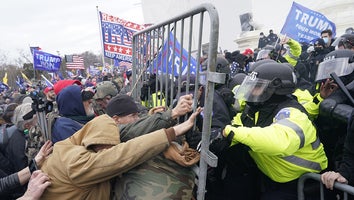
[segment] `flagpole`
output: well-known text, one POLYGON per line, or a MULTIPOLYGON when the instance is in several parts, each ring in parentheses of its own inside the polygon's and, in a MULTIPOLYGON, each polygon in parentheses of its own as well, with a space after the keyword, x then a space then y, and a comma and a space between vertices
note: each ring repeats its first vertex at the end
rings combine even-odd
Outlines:
POLYGON ((33 75, 34 77, 33 76, 34 82, 36 80, 35 75, 34 61, 34 54, 31 50, 31 47, 29 43, 29 45, 32 57, 32 62, 33 60, 32 64, 33 62, 33 75))
POLYGON ((102 68, 105 64, 104 59, 104 44, 102 34, 102 30, 100 16, 99 10, 97 5, 96 7, 98 20, 99 33, 101 42, 102 59, 102 68))
POLYGON ((52 87, 53 87, 53 83, 52 85, 51 81, 49 81, 42 73, 41 76, 46 82, 47 84, 48 82, 51 86, 52 87))

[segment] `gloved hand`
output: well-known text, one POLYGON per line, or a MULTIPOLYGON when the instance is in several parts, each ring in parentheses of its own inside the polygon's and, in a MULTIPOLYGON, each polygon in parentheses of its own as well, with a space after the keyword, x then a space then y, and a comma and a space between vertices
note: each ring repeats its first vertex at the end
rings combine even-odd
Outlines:
POLYGON ((225 150, 231 145, 233 137, 234 137, 234 132, 232 131, 227 135, 229 136, 225 137, 221 134, 212 141, 209 147, 209 150, 215 154, 216 156, 220 156, 224 150, 225 150))
POLYGON ((199 143, 200 142, 202 137, 202 133, 198 130, 191 130, 189 131, 185 134, 185 136, 186 140, 191 148, 196 149, 197 149, 197 147, 199 143))

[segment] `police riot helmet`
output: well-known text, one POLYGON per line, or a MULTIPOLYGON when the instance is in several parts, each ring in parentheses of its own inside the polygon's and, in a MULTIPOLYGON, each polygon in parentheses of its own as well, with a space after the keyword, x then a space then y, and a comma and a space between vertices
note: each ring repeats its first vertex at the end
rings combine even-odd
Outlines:
MULTIPOLYGON (((218 55, 216 59, 216 72, 230 74, 231 72, 228 60, 223 56, 218 55)), ((208 60, 207 58, 202 64, 202 67, 203 71, 207 70, 208 60)))
POLYGON ((347 34, 344 34, 337 38, 332 44, 332 46, 338 46, 338 48, 343 49, 354 49, 354 34, 350 33, 345 33, 347 34))
POLYGON ((319 64, 315 80, 317 82, 322 81, 326 79, 331 78, 330 74, 335 72, 338 77, 340 77, 345 76, 352 73, 354 69, 354 51, 347 49, 338 49, 327 54, 322 62, 319 64))
MULTIPOLYGON (((224 73, 226 74, 226 78, 225 83, 227 84, 229 80, 231 71, 230 65, 228 61, 224 56, 218 55, 216 59, 216 66, 215 71, 219 73, 224 73)), ((202 64, 202 69, 203 71, 207 70, 208 60, 207 58, 202 64)), ((201 76, 203 76, 206 74, 201 73, 201 76)), ((218 86, 218 84, 215 85, 218 86)))
POLYGON ((270 59, 263 59, 265 60, 260 60, 255 62, 251 65, 249 70, 250 72, 254 71, 254 69, 261 65, 265 63, 278 63, 274 60, 270 59))
POLYGON ((237 99, 243 100, 247 102, 264 102, 271 98, 272 95, 286 95, 291 94, 295 90, 296 82, 296 77, 294 71, 288 65, 284 63, 270 62, 265 62, 254 69, 252 73, 246 77, 240 87, 237 91, 235 95, 237 99))

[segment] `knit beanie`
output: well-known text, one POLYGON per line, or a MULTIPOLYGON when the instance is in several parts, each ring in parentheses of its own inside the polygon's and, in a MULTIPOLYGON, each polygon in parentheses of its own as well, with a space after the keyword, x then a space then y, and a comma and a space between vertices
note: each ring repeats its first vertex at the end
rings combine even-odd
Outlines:
POLYGON ((113 116, 115 115, 120 116, 125 116, 130 114, 137 113, 139 112, 138 108, 133 98, 130 96, 123 94, 118 94, 118 95, 112 98, 109 102, 107 106, 107 114, 112 117, 113 116))

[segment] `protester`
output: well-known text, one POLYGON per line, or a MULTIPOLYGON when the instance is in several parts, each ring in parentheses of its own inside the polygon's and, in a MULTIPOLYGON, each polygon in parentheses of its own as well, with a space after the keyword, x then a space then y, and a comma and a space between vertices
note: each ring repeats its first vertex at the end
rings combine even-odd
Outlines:
POLYGON ((45 95, 47 101, 50 102, 54 102, 56 98, 56 93, 55 95, 54 88, 52 87, 48 87, 50 86, 46 87, 43 91, 43 92, 45 95))
POLYGON ((110 195, 110 179, 119 175, 131 169, 156 155, 166 149, 173 140, 178 136, 182 135, 193 126, 195 117, 203 110, 200 107, 187 121, 168 129, 163 129, 132 139, 125 143, 121 143, 118 129, 116 124, 112 118, 107 115, 101 115, 92 120, 85 125, 71 137, 63 141, 56 143, 52 154, 45 162, 42 167, 43 171, 48 174, 51 180, 52 184, 43 194, 42 199, 51 199, 55 198, 66 199, 80 198, 85 199, 108 199, 110 195))
POLYGON ((105 81, 98 83, 96 87, 96 92, 94 96, 93 95, 94 103, 95 113, 99 115, 107 113, 106 112, 107 105, 111 98, 112 98, 118 94, 118 91, 115 85, 110 81, 105 81))
MULTIPOLYGON (((26 138, 28 137, 29 130, 35 126, 37 122, 37 118, 34 111, 33 111, 31 103, 26 103, 20 105, 16 107, 12 118, 14 125, 2 130, 2 134, 8 138, 2 145, 1 150, 1 177, 5 177, 17 172, 26 167, 28 162, 29 158, 33 158, 28 153, 28 149, 29 142, 26 138)), ((26 186, 22 184, 23 186, 17 188, 11 192, 12 197, 19 197, 25 192, 26 186)))
POLYGON ((132 70, 130 69, 125 72, 126 78, 124 87, 123 87, 119 93, 121 94, 125 94, 130 95, 132 91, 131 90, 133 89, 131 84, 132 84, 133 77, 132 76, 132 70))
POLYGON ((12 119, 14 125, 6 129, 8 137, 9 136, 7 144, 5 145, 5 149, 1 150, 5 157, 9 160, 11 164, 11 168, 1 169, 5 171, 8 175, 19 171, 24 168, 28 165, 28 159, 25 154, 26 144, 26 134, 28 134, 28 130, 36 125, 37 121, 37 117, 34 112, 32 108, 32 103, 26 103, 17 106, 14 111, 12 119))
POLYGON ((45 174, 39 170, 36 170, 31 176, 28 186, 28 188, 23 196, 18 199, 19 200, 37 200, 41 199, 41 196, 47 187, 51 185, 50 178, 45 174))
POLYGON ((77 85, 81 86, 82 85, 80 81, 76 80, 73 80, 68 79, 64 80, 61 80, 55 83, 53 87, 54 87, 54 91, 57 96, 61 90, 68 86, 73 85, 77 85))
POLYGON ((56 99, 60 117, 57 118, 53 124, 52 129, 52 139, 53 143, 63 140, 70 136, 81 128, 85 124, 89 121, 93 119, 95 116, 92 103, 92 98, 94 95, 94 91, 90 90, 81 90, 81 87, 76 85, 70 85, 61 90, 56 99))
MULTIPOLYGON (((184 154, 179 156, 174 149, 179 144, 175 143, 162 154, 160 154, 132 169, 117 178, 115 185, 114 194, 117 199, 128 199, 132 198, 143 199, 161 199, 172 198, 183 199, 192 198, 192 193, 194 184, 195 174, 190 166, 196 163, 200 159, 191 155, 193 150, 186 146, 181 150, 184 154), (188 157, 191 160, 184 160, 183 155, 187 156, 188 152, 191 157, 188 157), (178 160, 169 160, 171 153, 173 158, 178 157, 178 160), (166 179, 175 183, 171 185, 166 183, 166 179), (154 185, 153 189, 150 185, 154 185)), ((175 124, 178 117, 183 116, 192 110, 192 95, 186 95, 179 98, 177 106, 171 110, 164 111, 163 107, 152 108, 151 115, 141 118, 138 117, 138 109, 133 99, 126 95, 119 94, 110 101, 107 108, 108 113, 115 121, 119 125, 121 141, 126 142, 138 136, 163 128, 169 128, 175 124)), ((200 155, 194 150, 194 156, 200 155)))
MULTIPOLYGON (((37 155, 35 156, 34 161, 37 164, 32 166, 32 165, 25 168, 18 172, 2 178, 0 180, 0 197, 5 199, 5 195, 8 195, 15 192, 21 185, 25 185, 30 179, 32 171, 30 170, 37 170, 34 166, 40 167, 49 154, 51 153, 53 148, 52 145, 51 141, 47 141, 41 148, 37 155)), ((27 192, 31 192, 31 188, 32 187, 28 186, 27 192)), ((7 196, 6 198, 11 198, 7 196)), ((24 196, 28 196, 28 194, 26 195, 24 196)))
POLYGON ((324 40, 325 46, 326 51, 330 52, 335 50, 335 46, 332 46, 332 45, 335 40, 335 38, 333 38, 333 34, 331 29, 326 29, 321 32, 321 38, 324 40))

